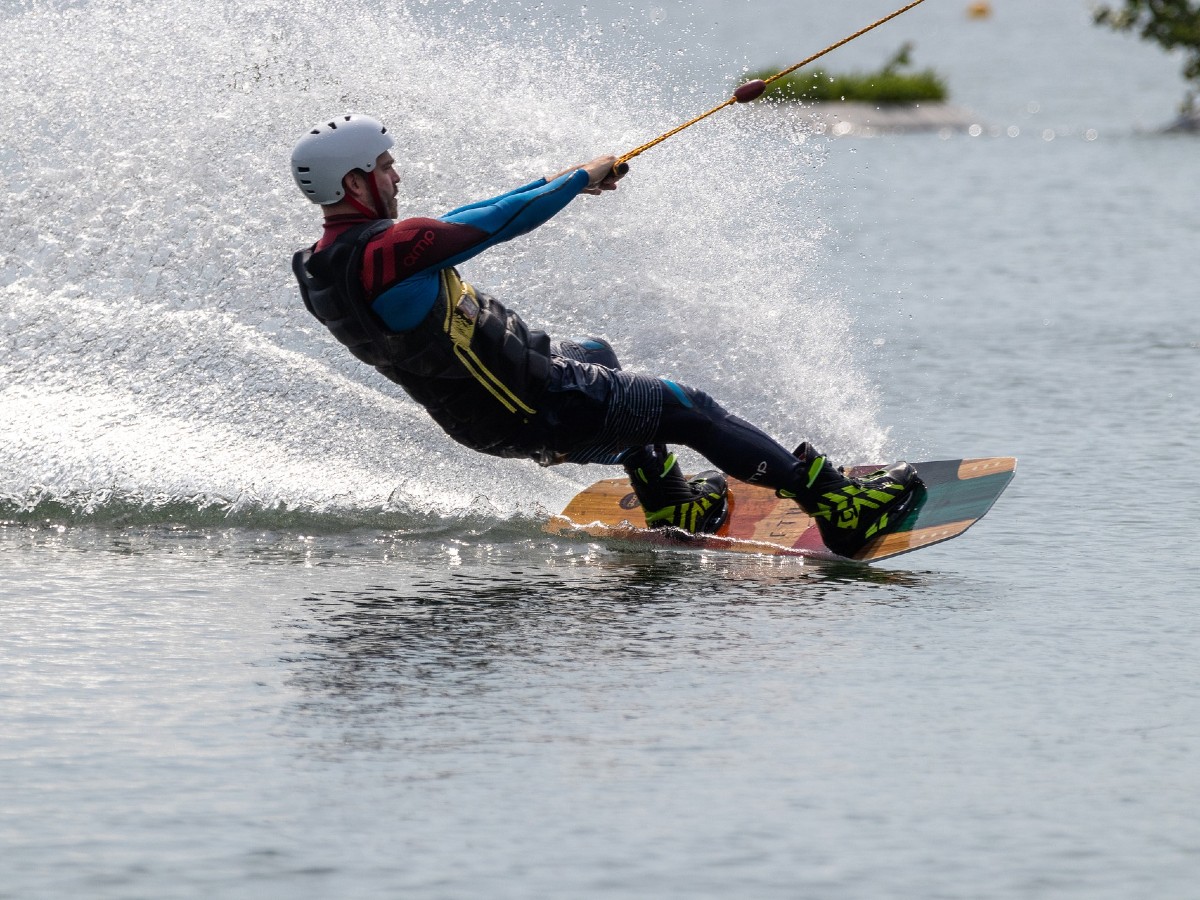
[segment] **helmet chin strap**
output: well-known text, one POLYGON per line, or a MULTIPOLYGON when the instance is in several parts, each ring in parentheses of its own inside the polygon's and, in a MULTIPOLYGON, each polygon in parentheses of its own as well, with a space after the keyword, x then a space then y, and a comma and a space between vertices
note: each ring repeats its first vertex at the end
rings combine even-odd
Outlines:
POLYGON ((387 206, 382 196, 373 173, 371 173, 368 179, 373 200, 377 213, 377 218, 389 218, 387 206))

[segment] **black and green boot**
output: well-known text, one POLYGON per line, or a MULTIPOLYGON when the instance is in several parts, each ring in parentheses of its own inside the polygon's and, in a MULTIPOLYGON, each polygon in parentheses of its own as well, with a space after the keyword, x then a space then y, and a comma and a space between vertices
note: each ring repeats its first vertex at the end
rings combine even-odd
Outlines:
POLYGON ((805 441, 793 453, 802 463, 801 477, 803 482, 795 491, 777 490, 777 496, 795 499, 806 512, 815 518, 824 543, 828 549, 841 556, 852 558, 870 541, 896 526, 922 495, 923 485, 912 466, 904 461, 862 477, 848 477, 805 441))
POLYGON ((684 478, 675 456, 663 445, 653 445, 629 451, 622 461, 645 515, 647 526, 651 528, 677 528, 690 533, 715 533, 724 522, 728 514, 727 485, 725 477, 717 471, 705 471, 688 480, 684 478))

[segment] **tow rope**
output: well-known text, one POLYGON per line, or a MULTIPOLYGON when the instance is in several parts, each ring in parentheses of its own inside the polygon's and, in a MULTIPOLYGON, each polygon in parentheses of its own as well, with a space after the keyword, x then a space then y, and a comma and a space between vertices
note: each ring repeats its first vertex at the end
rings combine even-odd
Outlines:
POLYGON ((919 5, 923 0, 914 1, 809 57, 765 79, 756 79, 745 83, 738 87, 731 96, 722 103, 619 157, 613 168, 615 174, 624 175, 628 170, 628 162, 651 148, 730 105, 750 102, 761 96, 769 84, 788 75, 919 5))

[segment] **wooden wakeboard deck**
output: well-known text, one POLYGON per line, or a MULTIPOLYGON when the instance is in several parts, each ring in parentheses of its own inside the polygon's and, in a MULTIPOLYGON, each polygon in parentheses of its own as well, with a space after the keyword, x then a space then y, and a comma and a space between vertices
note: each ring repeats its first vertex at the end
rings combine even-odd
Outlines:
MULTIPOLYGON (((731 507, 726 523, 716 535, 685 535, 679 531, 645 528, 641 508, 626 478, 604 479, 581 492, 544 527, 549 533, 645 542, 653 545, 773 555, 790 555, 829 560, 843 560, 824 546, 814 520, 793 501, 777 498, 772 490, 729 478, 731 507)), ((958 537, 987 512, 1014 476, 1017 461, 1012 456, 920 462, 913 464, 925 486, 922 497, 894 530, 869 543, 854 559, 861 562, 875 562, 958 537)), ((878 464, 850 467, 850 475, 863 475, 878 469, 878 464)))

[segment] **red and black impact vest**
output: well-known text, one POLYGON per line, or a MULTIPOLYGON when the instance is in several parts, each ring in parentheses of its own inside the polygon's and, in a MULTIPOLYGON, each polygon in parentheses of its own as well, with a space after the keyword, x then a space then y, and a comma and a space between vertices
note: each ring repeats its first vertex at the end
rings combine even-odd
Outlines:
POLYGON ((453 267, 441 270, 439 295, 425 318, 413 329, 402 332, 391 331, 371 308, 359 278, 366 243, 393 223, 385 219, 351 227, 324 250, 304 249, 293 256, 293 268, 305 306, 358 358, 404 388, 453 439, 473 449, 498 456, 517 457, 530 456, 541 450, 539 408, 551 368, 549 336, 527 327, 523 320, 496 300, 462 281, 453 267))

